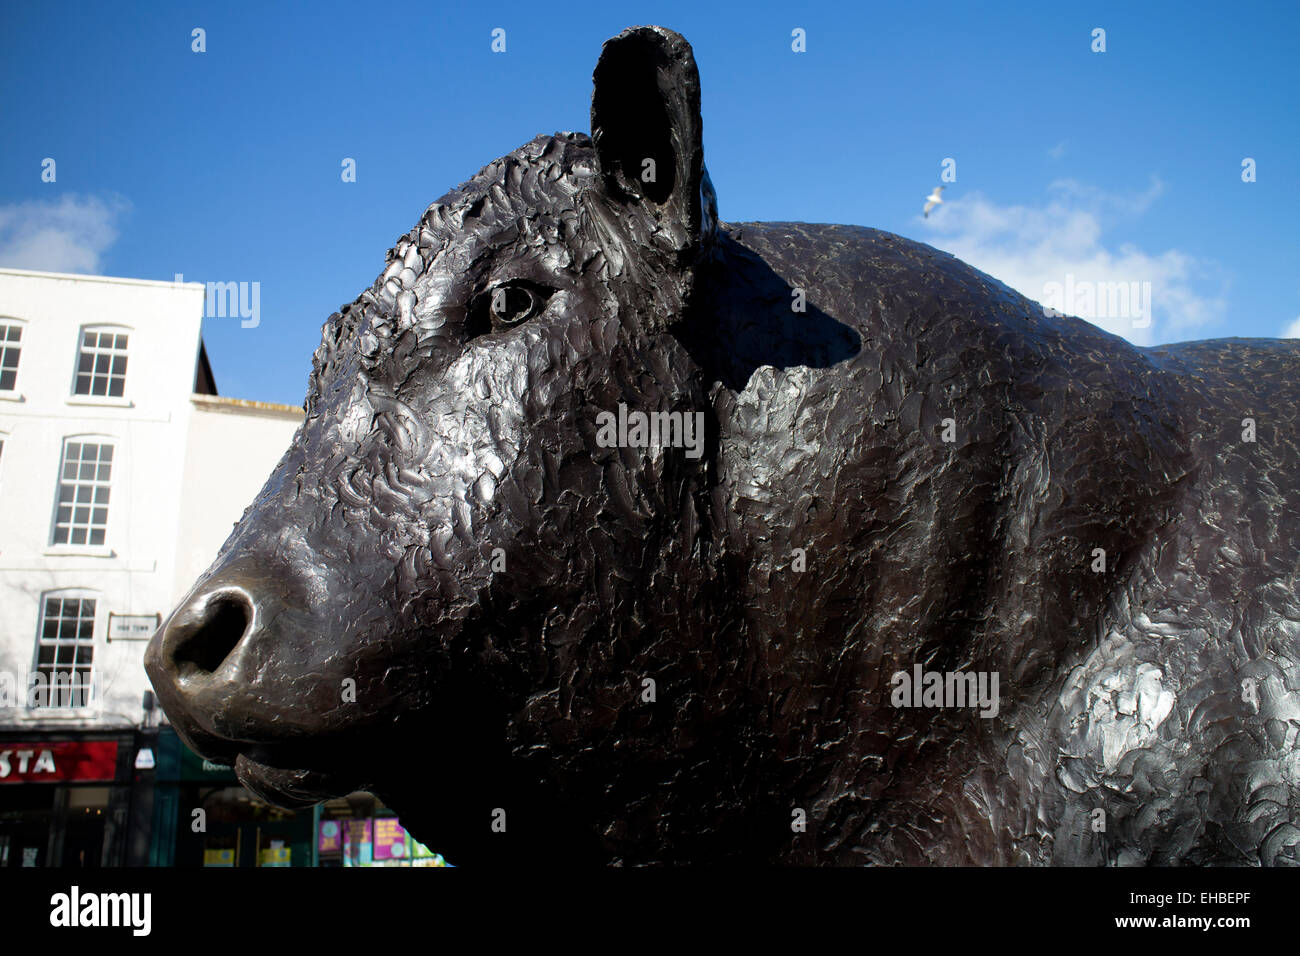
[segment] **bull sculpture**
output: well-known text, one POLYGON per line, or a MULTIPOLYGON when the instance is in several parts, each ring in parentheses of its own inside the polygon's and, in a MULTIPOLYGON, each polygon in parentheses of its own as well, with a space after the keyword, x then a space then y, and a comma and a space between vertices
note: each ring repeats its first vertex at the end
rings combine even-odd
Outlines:
POLYGON ((593 75, 592 132, 538 136, 436 202, 397 244, 375 284, 328 320, 313 362, 303 427, 212 565, 152 638, 145 665, 173 727, 198 754, 233 765, 245 786, 280 806, 304 806, 360 788, 375 791, 421 840, 459 865, 535 858, 581 863, 998 864, 1300 864, 1300 522, 1297 518, 1300 346, 1242 338, 1139 349, 1080 320, 1055 315, 953 257, 899 236, 856 226, 721 222, 703 160, 698 73, 687 41, 662 27, 638 27, 606 42, 593 75))

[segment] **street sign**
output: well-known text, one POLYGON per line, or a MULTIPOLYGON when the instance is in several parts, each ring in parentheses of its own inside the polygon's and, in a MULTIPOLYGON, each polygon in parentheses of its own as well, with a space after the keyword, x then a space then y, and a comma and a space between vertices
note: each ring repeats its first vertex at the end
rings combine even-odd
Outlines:
POLYGON ((109 612, 108 640, 146 641, 150 639, 161 623, 161 615, 157 613, 128 615, 109 612))

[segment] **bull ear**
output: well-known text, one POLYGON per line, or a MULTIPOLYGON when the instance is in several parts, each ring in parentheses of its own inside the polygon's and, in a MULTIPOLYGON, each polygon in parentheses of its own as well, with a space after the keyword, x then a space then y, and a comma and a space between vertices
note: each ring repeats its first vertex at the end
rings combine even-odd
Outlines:
POLYGON ((709 244, 716 226, 716 201, 703 161, 699 76, 690 45, 681 35, 658 26, 632 27, 605 43, 594 72, 591 114, 592 138, 604 187, 611 198, 644 206, 657 223, 656 241, 665 241, 676 252, 692 253, 709 244))

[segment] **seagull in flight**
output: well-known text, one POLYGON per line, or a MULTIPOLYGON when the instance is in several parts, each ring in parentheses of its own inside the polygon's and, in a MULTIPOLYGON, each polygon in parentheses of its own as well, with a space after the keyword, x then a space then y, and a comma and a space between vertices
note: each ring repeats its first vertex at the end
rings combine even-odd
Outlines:
POLYGON ((934 189, 930 195, 926 197, 926 202, 923 212, 924 217, 928 218, 929 212, 937 205, 942 203, 943 201, 940 195, 945 186, 939 186, 934 189))

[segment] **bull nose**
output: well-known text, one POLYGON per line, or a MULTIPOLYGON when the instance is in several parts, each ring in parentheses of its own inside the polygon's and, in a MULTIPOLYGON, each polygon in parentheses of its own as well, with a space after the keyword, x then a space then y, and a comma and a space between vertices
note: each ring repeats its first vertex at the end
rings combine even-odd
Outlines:
POLYGON ((183 697, 187 687, 205 684, 235 650, 248 632, 254 619, 254 602, 247 592, 236 586, 196 594, 172 615, 155 636, 146 653, 146 668, 161 697, 172 697, 178 690, 183 697), (167 685, 168 694, 161 685, 167 685))

